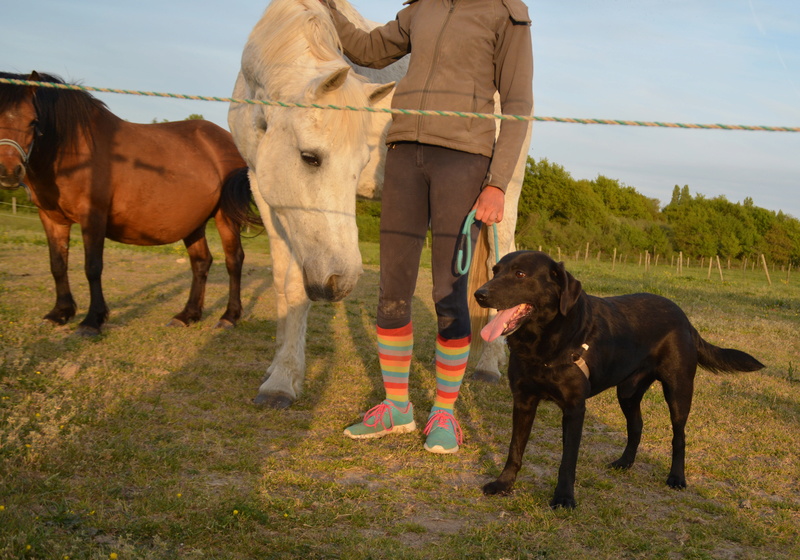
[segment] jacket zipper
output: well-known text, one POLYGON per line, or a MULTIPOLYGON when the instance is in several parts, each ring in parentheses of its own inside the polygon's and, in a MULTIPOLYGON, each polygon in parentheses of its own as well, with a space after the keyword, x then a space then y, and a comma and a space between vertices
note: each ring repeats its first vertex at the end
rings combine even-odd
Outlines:
MULTIPOLYGON (((441 44, 444 33, 448 25, 455 8, 455 4, 456 0, 450 0, 450 8, 444 21, 437 39, 434 51, 434 55, 427 79, 426 80, 421 101, 421 109, 425 108, 428 95, 431 85, 440 53, 441 44)), ((418 138, 421 132, 422 115, 418 115, 416 127, 418 138)))

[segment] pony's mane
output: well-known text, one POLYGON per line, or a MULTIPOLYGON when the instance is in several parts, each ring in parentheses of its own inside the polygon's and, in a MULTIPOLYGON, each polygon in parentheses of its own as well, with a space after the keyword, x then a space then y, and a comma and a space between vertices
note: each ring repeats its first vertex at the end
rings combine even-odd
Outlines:
MULTIPOLYGON (((317 0, 273 0, 269 5, 251 33, 242 57, 242 71, 252 90, 263 92, 269 99, 301 103, 309 101, 317 84, 310 76, 321 77, 348 65, 341 51, 341 45, 328 10, 317 0)), ((327 130, 336 136, 336 141, 345 142, 360 137, 369 125, 369 114, 364 112, 320 110, 317 118, 327 130)), ((352 72, 342 86, 331 93, 331 99, 325 103, 343 106, 364 106, 368 104, 363 78, 352 72)))
MULTIPOLYGON (((82 133, 91 138, 91 121, 94 111, 98 109, 108 112, 106 104, 86 92, 45 87, 38 87, 35 92, 34 101, 37 113, 38 133, 30 159, 30 166, 33 171, 43 165, 52 165, 60 151, 72 149, 79 140, 82 133)), ((0 84, 0 107, 9 100, 20 99, 24 96, 27 86, 0 84)), ((54 75, 39 73, 37 81, 61 84, 67 83, 62 79, 54 75)), ((0 76, 9 79, 30 80, 30 75, 6 73, 2 72, 0 76)))

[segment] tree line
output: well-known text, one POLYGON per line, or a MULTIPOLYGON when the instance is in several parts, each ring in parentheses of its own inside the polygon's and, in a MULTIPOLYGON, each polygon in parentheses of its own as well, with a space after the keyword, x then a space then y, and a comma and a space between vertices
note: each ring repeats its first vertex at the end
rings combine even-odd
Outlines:
POLYGON ((568 254, 589 244, 594 252, 647 252, 668 258, 679 253, 691 258, 715 257, 738 260, 752 259, 762 254, 772 263, 797 266, 800 261, 800 221, 780 211, 776 212, 757 207, 749 197, 740 203, 729 202, 724 196, 708 198, 699 193, 692 195, 688 185, 674 187, 670 202, 662 208, 658 200, 644 196, 631 187, 601 175, 593 180, 576 180, 561 166, 543 159, 537 161, 529 157, 519 205, 516 238, 519 246, 529 248, 547 247, 551 251, 558 246, 568 254))

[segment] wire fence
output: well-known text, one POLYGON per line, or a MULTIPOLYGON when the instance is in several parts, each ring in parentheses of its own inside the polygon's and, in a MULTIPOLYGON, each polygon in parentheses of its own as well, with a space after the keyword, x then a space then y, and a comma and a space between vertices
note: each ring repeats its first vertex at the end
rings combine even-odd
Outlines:
POLYGON ((515 115, 433 110, 415 110, 395 108, 363 107, 294 103, 272 100, 242 99, 226 97, 191 95, 87 86, 6 78, 0 78, 0 83, 16 85, 42 87, 89 92, 110 93, 165 98, 207 101, 272 106, 287 108, 318 109, 428 116, 441 116, 467 118, 547 122, 593 125, 608 125, 667 128, 752 131, 781 132, 800 132, 800 127, 729 124, 705 124, 587 118, 546 117, 530 115, 515 115))

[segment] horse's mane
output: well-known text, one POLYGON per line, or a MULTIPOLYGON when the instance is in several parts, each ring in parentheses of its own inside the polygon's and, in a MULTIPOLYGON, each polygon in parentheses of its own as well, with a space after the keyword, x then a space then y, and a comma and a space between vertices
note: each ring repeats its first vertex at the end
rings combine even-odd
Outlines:
MULTIPOLYGON (((35 169, 42 165, 51 165, 60 151, 75 148, 82 133, 91 138, 91 121, 94 111, 98 109, 108 112, 106 104, 84 91, 58 89, 49 87, 38 87, 35 92, 34 101, 36 107, 38 132, 30 158, 30 167, 35 169)), ((5 107, 7 103, 20 101, 25 94, 27 86, 0 84, 0 107, 5 107)), ((36 81, 63 84, 67 83, 62 79, 54 75, 39 73, 36 81)), ((29 80, 31 75, 0 72, 0 77, 10 79, 29 80)))
MULTIPOLYGON (((308 101, 315 84, 309 83, 310 69, 315 69, 318 75, 325 75, 348 65, 342 54, 340 42, 328 10, 317 0, 273 0, 269 5, 251 33, 242 57, 242 68, 244 76, 253 90, 260 91, 270 99, 302 103, 308 101), (313 61, 313 66, 308 65, 310 57, 313 61)), ((369 114, 361 112, 322 110, 317 118, 325 128, 337 136, 337 141, 348 142, 350 138, 357 138, 362 130, 367 130, 369 114)), ((365 80, 353 72, 343 85, 331 93, 335 98, 331 103, 336 105, 363 106, 369 103, 363 87, 365 80)))

